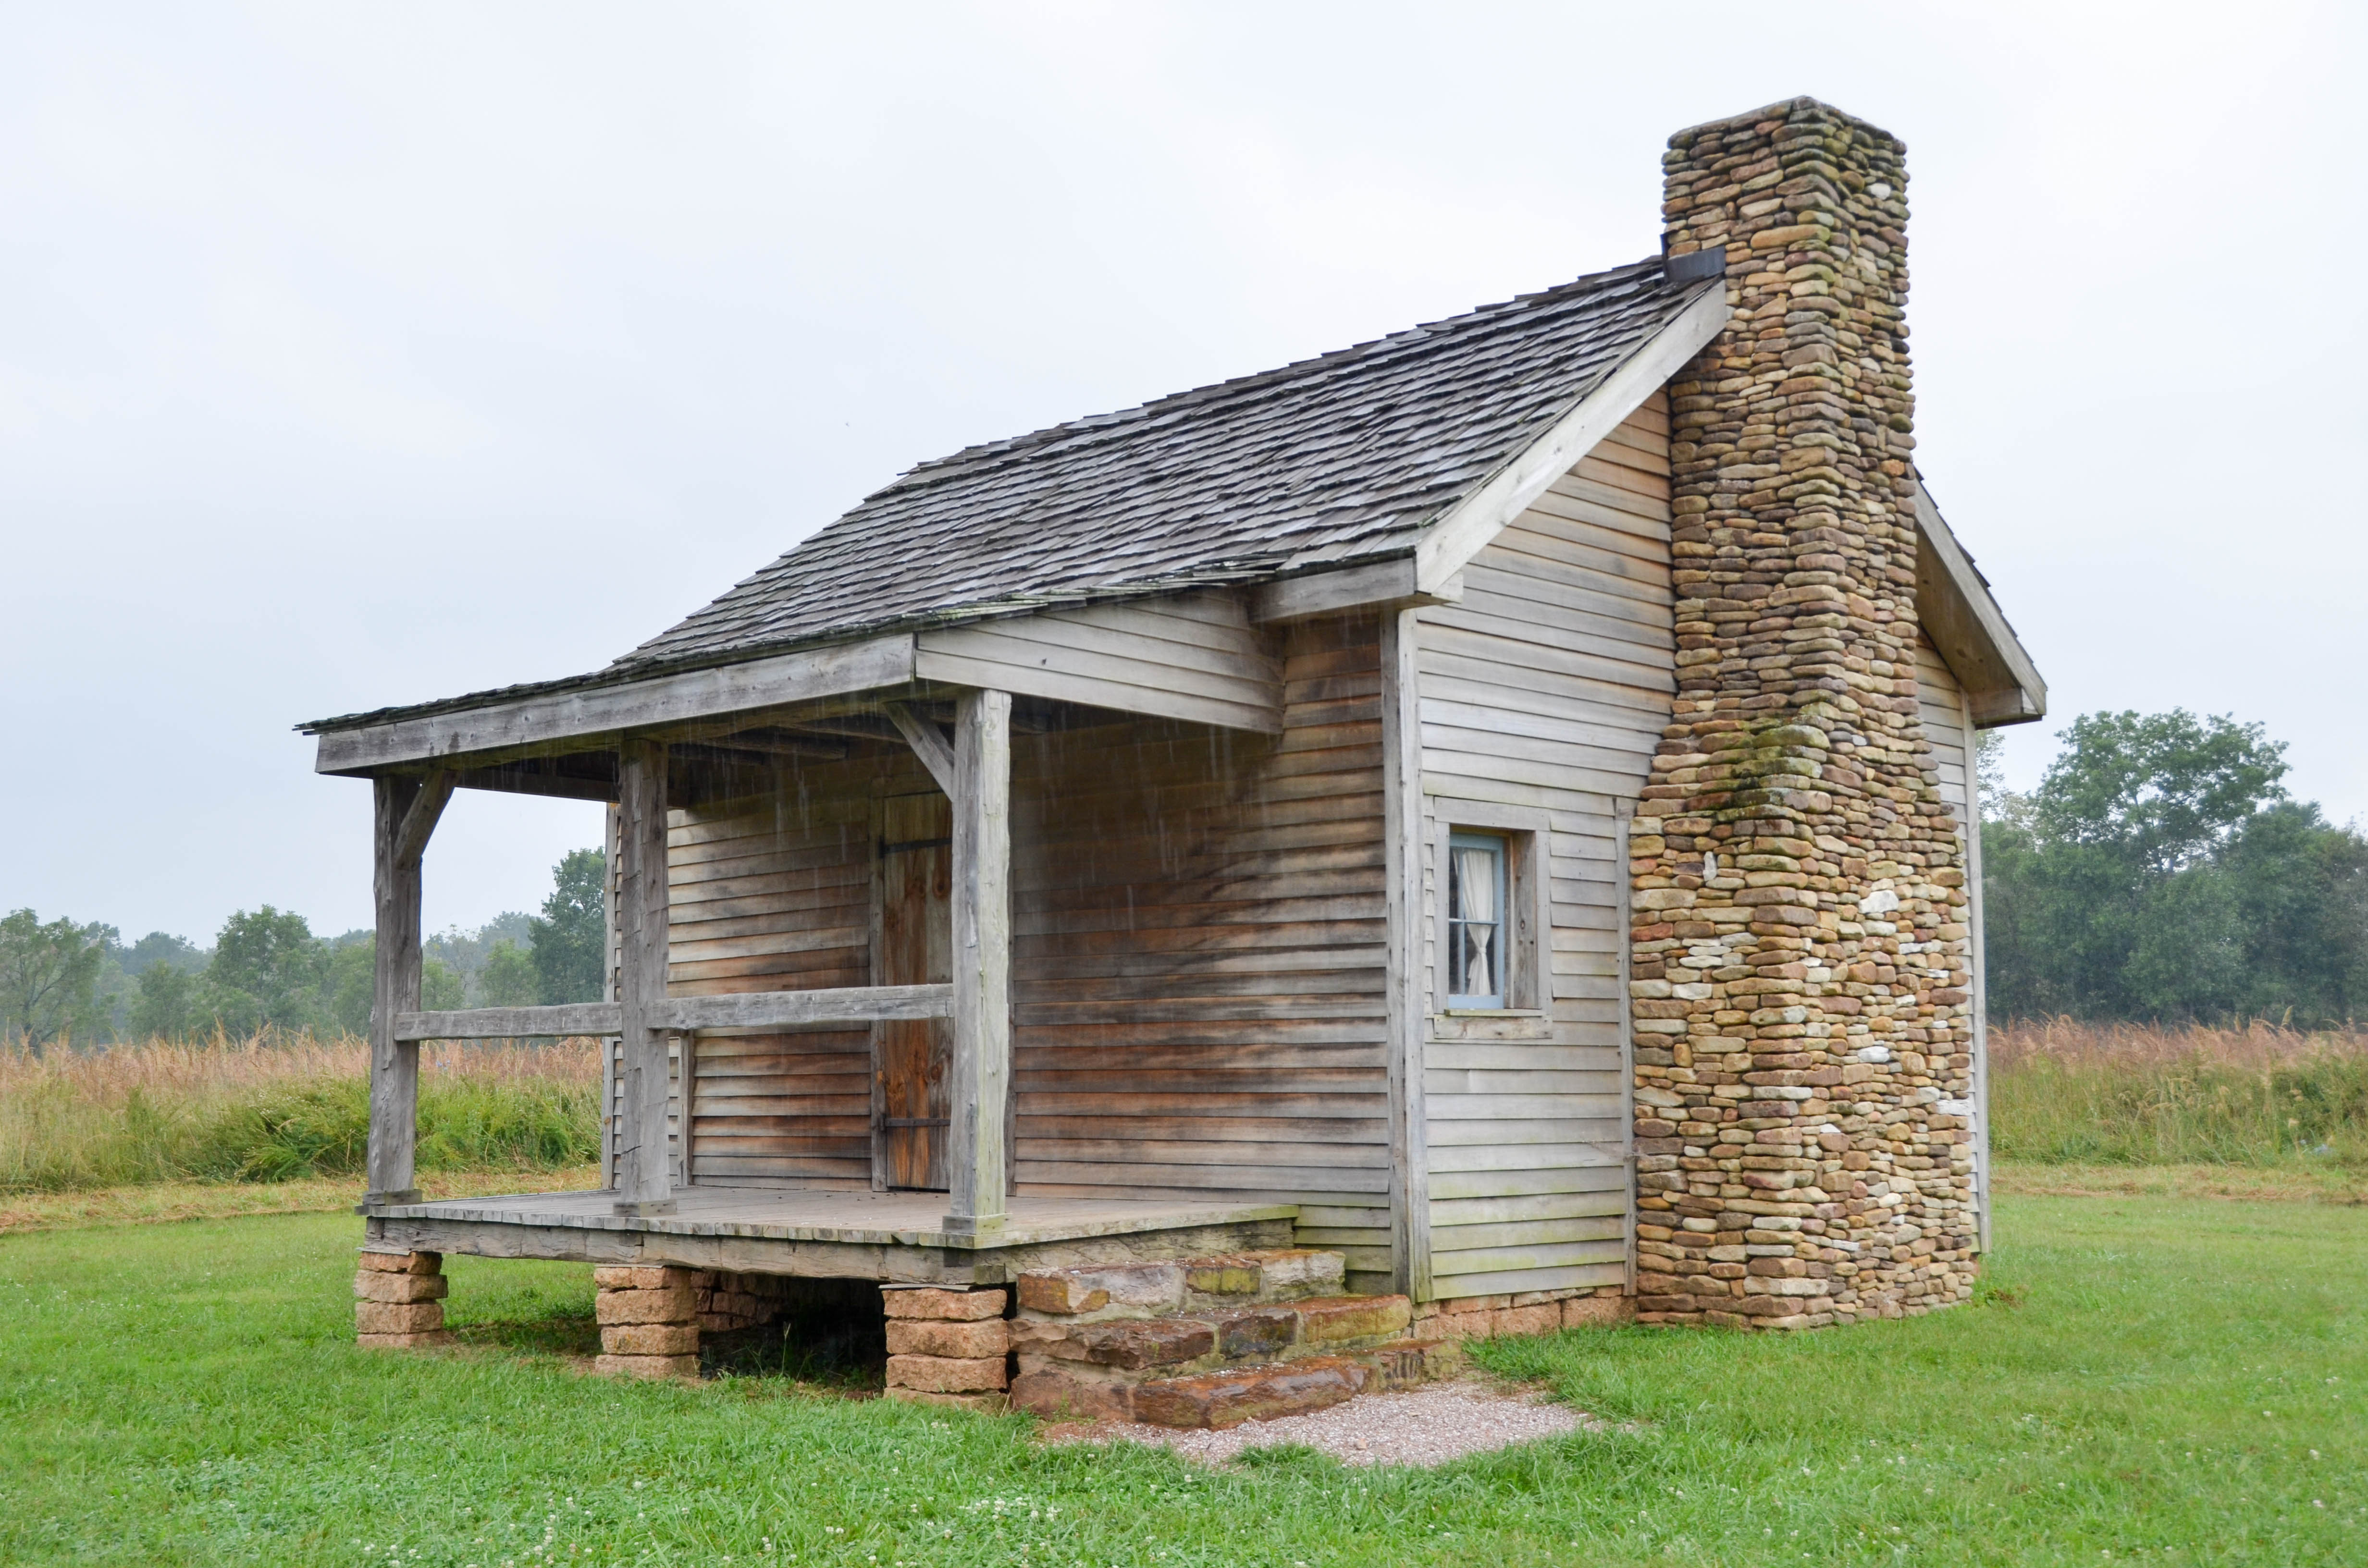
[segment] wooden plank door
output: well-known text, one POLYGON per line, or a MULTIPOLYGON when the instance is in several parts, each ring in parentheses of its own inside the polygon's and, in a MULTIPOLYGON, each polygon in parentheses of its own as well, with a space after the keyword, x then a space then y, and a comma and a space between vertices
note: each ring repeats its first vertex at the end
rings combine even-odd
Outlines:
MULTIPOLYGON (((942 793, 889 797, 881 802, 878 890, 879 964, 877 984, 946 983, 952 979, 951 901, 952 871, 951 804, 942 793)), ((894 1189, 947 1190, 946 1152, 950 1119, 951 1019, 877 1022, 879 1095, 883 1185, 894 1189)))

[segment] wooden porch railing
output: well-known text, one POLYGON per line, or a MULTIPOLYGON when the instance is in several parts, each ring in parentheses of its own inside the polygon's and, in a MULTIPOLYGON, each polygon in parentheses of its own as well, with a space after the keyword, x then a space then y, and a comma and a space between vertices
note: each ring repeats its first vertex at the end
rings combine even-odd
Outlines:
MULTIPOLYGON (((921 1019, 953 1017, 952 986, 944 983, 728 994, 664 999, 648 1004, 643 1012, 650 1027, 673 1033, 745 1028, 779 1028, 830 1023, 921 1019)), ((406 1013, 397 1016, 394 1037, 399 1041, 516 1038, 534 1036, 615 1036, 621 1032, 622 1006, 615 1002, 406 1013)))

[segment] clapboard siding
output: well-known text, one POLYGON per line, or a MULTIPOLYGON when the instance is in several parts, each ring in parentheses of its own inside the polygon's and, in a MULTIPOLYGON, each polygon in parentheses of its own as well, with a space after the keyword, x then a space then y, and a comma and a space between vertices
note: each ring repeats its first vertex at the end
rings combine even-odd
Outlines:
MULTIPOLYGON (((1281 732, 1154 717, 1014 737, 1014 1173, 1019 1191, 1051 1196, 1240 1198, 1301 1203, 1304 1239, 1347 1251, 1358 1284, 1381 1288, 1389 1267, 1387 1079, 1384 1052, 1378 621, 1339 617, 1250 640, 1260 665, 1211 656, 1190 667, 1264 689, 1281 732)), ((788 762, 763 791, 674 813, 670 833, 671 985, 679 994, 869 983, 873 799, 932 787, 903 748, 854 743, 845 762, 788 762)), ((864 1187, 871 1181, 870 1038, 864 1029, 697 1036, 690 1142, 694 1182, 864 1187)), ((1178 636, 1224 653, 1247 627, 1201 595, 1181 602, 1178 636)), ((1019 621, 971 631, 1024 642, 1019 621)), ((1159 607, 1132 606, 1137 621, 1159 618, 1159 607)))
POLYGON ((1060 609, 919 633, 916 643, 916 671, 920 677, 1234 728, 1273 733, 1281 724, 1281 673, 1235 594, 1210 593, 1060 609))
MULTIPOLYGON (((676 996, 870 984, 871 978, 871 800, 882 787, 928 788, 927 778, 901 748, 859 746, 848 761, 784 766, 773 787, 753 796, 674 811, 669 826, 669 989, 676 996)), ((693 1184, 869 1187, 871 1180, 871 1040, 868 1026, 836 1026, 787 1031, 714 1031, 694 1037, 689 1163, 693 1184)))
POLYGON ((1431 1038, 1424 1047, 1432 1289, 1441 1298, 1622 1284, 1624 1279, 1629 1181, 1625 1153, 1628 1086, 1622 1068, 1621 913, 1617 804, 1638 796, 1669 712, 1674 683, 1667 410, 1658 394, 1485 549, 1465 570, 1463 602, 1421 611, 1419 642, 1425 835, 1426 967, 1436 1008, 1441 894, 1436 855, 1440 831, 1499 807, 1543 814, 1548 899, 1543 1040, 1475 1042, 1431 1038))
POLYGON ((1919 714, 1939 772, 1941 792, 1956 815, 1961 835, 1968 815, 1966 805, 1970 767, 1959 684, 1929 639, 1919 631, 1917 671, 1919 714))
POLYGON ((1383 923, 1377 623, 1338 619, 1292 628, 1280 659, 1282 731, 1270 736, 1150 719, 1026 738, 1015 744, 1014 859, 1016 1175, 1020 1191, 1048 1195, 1258 1198, 1303 1205, 1302 1241, 1345 1249, 1359 1285, 1380 1287, 1386 1268, 1389 1172, 1383 993, 1383 923))

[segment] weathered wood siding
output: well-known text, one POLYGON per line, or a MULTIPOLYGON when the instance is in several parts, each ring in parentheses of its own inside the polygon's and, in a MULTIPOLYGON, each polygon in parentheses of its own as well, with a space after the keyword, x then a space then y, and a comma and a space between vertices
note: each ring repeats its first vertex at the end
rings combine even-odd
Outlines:
POLYGON ((1036 613, 918 634, 916 668, 919 677, 1204 723, 1272 733, 1281 727, 1281 673, 1248 620, 1239 595, 1202 593, 1036 613))
MULTIPOLYGON (((1247 1198, 1301 1203, 1303 1241, 1346 1248, 1362 1285, 1386 1277, 1389 1182, 1383 1008, 1378 622, 1337 619, 1263 634, 1259 655, 1279 680, 1281 734, 1149 718, 1014 737, 1015 1176, 1019 1190, 1044 1195, 1247 1198)), ((869 984, 873 799, 933 787, 907 752, 859 745, 846 763, 784 763, 772 790, 676 813, 670 848, 674 994, 869 984)), ((694 1182, 861 1187, 871 1179, 869 1037, 861 1029, 698 1037, 689 1159, 694 1182)))
POLYGON ((1301 626, 1286 638, 1283 733, 1270 737, 1148 720, 1024 739, 1015 745, 1014 842, 1017 1181, 1021 1191, 1050 1195, 1259 1197, 1302 1204, 1302 1243, 1342 1247, 1365 1285, 1386 1276, 1389 1177, 1383 1019, 1383 911, 1377 622, 1301 626))
POLYGON ((1941 795, 1955 813, 1961 837, 1969 818, 1966 791, 1971 773, 1959 684, 1929 639, 1918 633, 1917 671, 1919 714, 1938 767, 1941 795))
MULTIPOLYGON (((867 759, 783 769, 777 790, 673 812, 668 852, 672 936, 669 993, 678 996, 871 984, 871 802, 874 787, 900 778, 915 789, 928 781, 907 756, 885 754, 867 759)), ((696 1036, 690 1125, 690 1180, 695 1184, 869 1187, 872 1176, 870 1026, 719 1032, 696 1036)))
POLYGON ((1440 1298, 1621 1284, 1626 1273, 1628 1087, 1622 1069, 1622 867, 1615 853, 1619 802, 1637 797, 1670 710, 1674 683, 1667 410, 1657 393, 1473 561, 1461 605, 1424 609, 1418 617, 1423 783, 1429 823, 1424 846, 1429 1027, 1424 1049, 1432 1287, 1440 1298), (1550 911, 1542 1039, 1452 1039, 1474 1032, 1518 1035, 1520 1025, 1463 1025, 1439 1017, 1440 829, 1501 824, 1504 812, 1527 812, 1544 828, 1550 911))

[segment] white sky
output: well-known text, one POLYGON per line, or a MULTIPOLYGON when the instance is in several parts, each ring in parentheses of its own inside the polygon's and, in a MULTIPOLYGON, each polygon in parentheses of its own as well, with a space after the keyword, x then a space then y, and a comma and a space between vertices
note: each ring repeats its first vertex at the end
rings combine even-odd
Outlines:
MULTIPOLYGON (((2011 733, 2014 778, 2033 782, 2061 720, 2105 707, 2235 712, 2292 743, 2294 789, 2341 819, 2368 814, 2368 739, 2354 650, 2368 549, 2359 474, 2362 25, 2340 6, 1266 5, 1028 5, 872 6, 0 6, 0 905, 210 938, 230 911, 272 902, 334 933, 369 921, 368 787, 313 776, 297 720, 588 670, 673 622, 917 459, 1328 349, 1653 253, 1664 138, 1678 128, 1810 92, 1908 142, 1920 463, 2051 682, 2055 720, 2011 733)), ((428 853, 430 928, 538 903, 560 854, 598 839, 598 807, 464 793, 428 853)))

